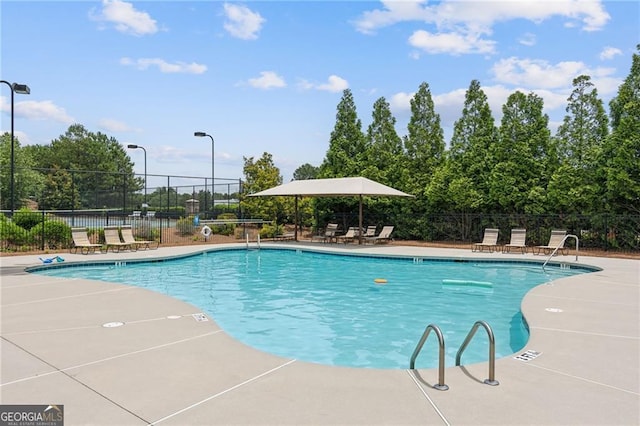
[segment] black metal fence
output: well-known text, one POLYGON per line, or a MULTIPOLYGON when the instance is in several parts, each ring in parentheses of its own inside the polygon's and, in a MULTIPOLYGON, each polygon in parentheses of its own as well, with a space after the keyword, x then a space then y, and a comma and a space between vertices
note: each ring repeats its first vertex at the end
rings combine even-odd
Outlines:
MULTIPOLYGON (((551 229, 561 229, 578 237, 581 251, 597 250, 602 251, 640 254, 640 215, 586 215, 574 216, 552 215, 442 214, 396 219, 365 217, 365 226, 377 225, 379 230, 386 224, 394 224, 393 239, 463 244, 481 241, 485 228, 499 228, 499 243, 509 243, 511 229, 522 228, 527 229, 527 242, 529 246, 548 244, 551 229)), ((141 239, 157 241, 166 246, 199 243, 205 239, 200 233, 204 218, 171 209, 165 211, 106 210, 100 211, 72 211, 22 210, 14 212, 13 218, 7 210, 0 217, 0 251, 4 253, 66 249, 72 246, 71 227, 85 228, 96 243, 101 242, 104 226, 131 226, 135 235, 141 239)), ((244 217, 239 205, 216 205, 215 209, 237 223, 210 225, 213 233, 230 236, 242 241, 248 234, 254 239, 260 225, 242 223, 249 220, 244 217)), ((357 214, 351 212, 337 214, 331 219, 340 223, 342 229, 357 225, 357 214)))

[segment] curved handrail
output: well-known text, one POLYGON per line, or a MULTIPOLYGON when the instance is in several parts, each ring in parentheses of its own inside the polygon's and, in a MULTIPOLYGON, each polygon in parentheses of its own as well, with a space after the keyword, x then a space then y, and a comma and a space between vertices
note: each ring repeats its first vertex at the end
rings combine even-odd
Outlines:
POLYGON ((460 365, 461 356, 478 329, 481 325, 486 330, 489 340, 489 378, 484 380, 484 383, 493 386, 499 385, 499 382, 495 378, 495 340, 493 332, 487 321, 480 320, 475 322, 469 333, 456 354, 456 366, 460 365))
POLYGON ((415 361, 430 333, 433 330, 436 334, 439 344, 439 365, 438 370, 439 372, 438 383, 432 386, 436 389, 445 391, 450 388, 444 382, 444 374, 445 363, 444 359, 445 353, 445 346, 443 334, 438 326, 430 323, 426 328, 411 357, 410 362, 410 369, 415 369, 415 361))
POLYGON ((544 263, 542 267, 543 271, 549 261, 557 252, 560 248, 564 246, 565 241, 570 237, 574 238, 576 242, 576 259, 574 260, 578 261, 579 247, 579 240, 577 236, 572 234, 567 234, 553 251, 544 263))

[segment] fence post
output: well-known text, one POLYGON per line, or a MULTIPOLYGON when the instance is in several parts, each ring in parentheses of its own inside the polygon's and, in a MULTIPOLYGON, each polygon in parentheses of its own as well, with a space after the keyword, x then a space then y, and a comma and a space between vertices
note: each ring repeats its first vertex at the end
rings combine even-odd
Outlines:
POLYGON ((45 228, 45 211, 46 210, 42 209, 42 229, 41 242, 41 246, 40 248, 43 252, 45 248, 45 239, 46 235, 45 228))

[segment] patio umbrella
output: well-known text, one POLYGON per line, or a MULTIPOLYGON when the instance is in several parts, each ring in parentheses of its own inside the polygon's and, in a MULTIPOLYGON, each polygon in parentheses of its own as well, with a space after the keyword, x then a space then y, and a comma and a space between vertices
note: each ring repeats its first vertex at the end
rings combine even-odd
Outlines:
MULTIPOLYGON (((316 179, 300 180, 295 180, 248 196, 253 197, 276 196, 295 196, 295 227, 294 238, 297 242, 298 216, 298 197, 304 196, 313 197, 326 197, 359 196, 359 229, 362 229, 363 213, 363 196, 377 196, 413 197, 415 196, 403 192, 375 181, 362 177, 347 177, 343 178, 316 179)), ((359 238, 359 243, 363 242, 361 232, 359 238)))

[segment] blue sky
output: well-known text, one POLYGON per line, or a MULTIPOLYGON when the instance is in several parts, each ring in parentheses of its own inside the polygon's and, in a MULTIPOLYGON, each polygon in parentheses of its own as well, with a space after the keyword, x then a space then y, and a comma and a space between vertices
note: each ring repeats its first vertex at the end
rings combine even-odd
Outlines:
MULTIPOLYGON (((243 157, 259 158, 264 151, 271 153, 286 182, 304 162, 319 166, 326 153, 343 89, 349 88, 353 93, 364 132, 370 122, 374 101, 384 96, 397 120, 398 135, 405 135, 410 112, 409 100, 422 82, 428 83, 448 141, 454 121, 460 116, 466 90, 473 79, 480 80, 499 125, 501 106, 513 91, 534 92, 543 97, 553 133, 563 117, 574 77, 589 74, 606 106, 629 71, 640 36, 640 3, 636 1, 558 0, 548 1, 255 1, 245 2, 203 1, 0 1, 1 41, 1 79, 30 85, 31 95, 15 95, 15 131, 22 144, 46 144, 63 134, 72 123, 83 124, 89 131, 106 133, 124 145, 137 144, 146 148, 148 174, 211 176, 211 139, 193 137, 194 131, 204 131, 215 137, 215 178, 243 178, 243 157)), ((1 86, 2 131, 10 131, 10 92, 6 85, 1 86)), ((144 172, 143 151, 130 150, 136 173, 144 172)))

